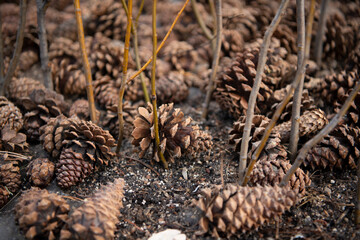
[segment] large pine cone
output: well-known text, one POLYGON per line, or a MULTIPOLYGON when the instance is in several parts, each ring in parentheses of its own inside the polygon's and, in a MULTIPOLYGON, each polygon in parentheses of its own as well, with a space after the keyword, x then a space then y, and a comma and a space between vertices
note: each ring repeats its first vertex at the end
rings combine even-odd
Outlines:
POLYGON ((91 9, 90 18, 86 26, 88 34, 93 35, 100 32, 105 36, 111 39, 124 41, 125 37, 127 21, 127 16, 120 2, 116 2, 113 0, 104 0, 106 1, 96 2, 91 9))
POLYGON ((6 93, 8 98, 11 99, 15 100, 20 98, 23 97, 29 96, 32 91, 36 89, 45 89, 45 86, 40 82, 31 78, 24 77, 22 78, 12 78, 7 89, 6 93))
POLYGON ((21 178, 20 169, 17 161, 7 161, 1 160, 0 165, 0 185, 5 186, 11 193, 15 193, 20 189, 21 183, 21 178))
MULTIPOLYGON (((279 160, 261 160, 256 163, 252 172, 251 173, 249 181, 251 184, 256 185, 258 184, 262 186, 270 185, 273 186, 278 185, 282 180, 287 172, 291 168, 291 164, 287 161, 279 160)), ((307 174, 305 174, 299 167, 291 178, 289 182, 290 188, 296 191, 301 195, 305 195, 305 187, 310 185, 311 181, 307 174)))
POLYGON ((46 189, 42 190, 36 188, 32 188, 23 193, 15 207, 15 217, 18 222, 20 229, 24 232, 26 239, 55 239, 66 220, 68 216, 68 212, 70 211, 70 207, 62 197, 54 193, 49 193, 46 189))
MULTIPOLYGON (((245 114, 248 107, 248 101, 256 75, 256 71, 260 48, 260 41, 258 41, 238 55, 232 66, 228 69, 224 73, 217 82, 217 87, 215 93, 215 98, 222 108, 230 112, 233 117, 237 118, 245 114)), ((270 107, 268 103, 272 95, 275 88, 279 83, 284 75, 290 70, 290 66, 283 59, 287 54, 285 49, 278 46, 279 42, 275 41, 267 56, 268 58, 265 68, 262 83, 260 87, 255 108, 255 114, 266 113, 270 107)))
POLYGON ((7 127, 11 129, 12 130, 18 131, 22 128, 23 124, 23 117, 20 111, 13 103, 9 101, 6 97, 0 96, 0 130, 1 130, 7 127))
POLYGON ((206 189, 202 192, 204 197, 199 200, 197 204, 199 209, 203 211, 203 215, 199 223, 201 232, 205 233, 210 231, 214 237, 229 237, 256 228, 281 216, 285 211, 290 209, 297 202, 297 192, 287 187, 284 188, 267 186, 247 187, 242 187, 230 184, 222 191, 220 185, 212 189, 206 189))
POLYGON ((32 160, 29 164, 27 170, 27 176, 29 177, 29 181, 34 185, 38 187, 46 187, 51 181, 54 175, 55 168, 55 164, 52 162, 47 158, 39 158, 32 160))
MULTIPOLYGON (((185 154, 193 154, 199 145, 198 141, 202 141, 198 137, 202 135, 200 130, 196 127, 191 126, 192 119, 190 117, 185 119, 183 112, 178 108, 173 110, 173 103, 169 104, 161 105, 158 112, 159 126, 160 148, 165 158, 171 162, 174 162, 174 158, 178 158, 185 154)), ((141 147, 140 157, 142 158, 151 145, 155 145, 155 136, 153 122, 153 116, 152 105, 149 104, 147 109, 142 107, 138 108, 139 114, 133 122, 135 128, 131 135, 135 138, 132 142, 133 145, 141 147)), ((153 157, 157 162, 160 159, 156 150, 153 149, 153 157)))
POLYGON ((157 98, 159 102, 159 104, 164 104, 172 102, 175 103, 180 102, 184 100, 188 97, 189 93, 189 88, 185 81, 185 75, 177 71, 172 71, 167 75, 159 78, 156 83, 156 88, 157 98))
POLYGON ((61 231, 60 239, 66 240, 67 239, 89 240, 104 239, 114 239, 115 235, 116 225, 119 221, 118 218, 120 214, 120 208, 122 208, 123 189, 125 183, 123 179, 116 179, 115 182, 102 187, 91 197, 85 200, 83 205, 76 209, 74 211, 69 217, 64 228, 61 231))
POLYGON ((360 156, 360 131, 359 127, 349 127, 346 125, 340 125, 333 130, 329 135, 325 136, 323 140, 309 151, 304 161, 304 166, 309 166, 313 169, 318 168, 324 169, 327 168, 331 169, 336 168, 341 169, 347 166, 354 169, 358 163, 358 160, 360 156))
POLYGON ((24 127, 30 140, 37 141, 40 135, 39 128, 47 123, 51 117, 55 117, 61 114, 67 115, 69 106, 65 101, 62 95, 50 90, 46 89, 36 89, 27 97, 19 98, 18 103, 26 112, 24 116, 24 127))
MULTIPOLYGON (((298 121, 299 123, 299 136, 308 138, 318 132, 328 124, 328 121, 323 111, 319 109, 315 109, 310 111, 305 111, 303 115, 301 115, 298 121)), ((272 131, 272 132, 276 134, 280 134, 281 142, 287 142, 290 140, 291 128, 291 120, 286 122, 285 122, 274 127, 272 131)))

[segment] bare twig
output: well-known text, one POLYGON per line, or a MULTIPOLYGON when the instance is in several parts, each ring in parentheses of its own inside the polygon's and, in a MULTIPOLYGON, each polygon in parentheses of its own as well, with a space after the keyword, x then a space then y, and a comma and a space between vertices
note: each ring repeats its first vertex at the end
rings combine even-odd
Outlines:
POLYGON ((125 90, 127 75, 128 60, 129 52, 130 38, 131 34, 132 18, 132 0, 128 0, 127 24, 126 31, 124 48, 123 65, 123 71, 120 88, 119 92, 118 105, 118 113, 119 127, 119 131, 118 142, 116 148, 116 153, 119 153, 122 144, 124 128, 123 107, 123 98, 125 90))
MULTIPOLYGON (((291 157, 290 158, 292 161, 296 155, 298 142, 299 138, 299 124, 298 120, 300 116, 300 111, 302 95, 304 82, 304 73, 300 77, 300 82, 295 91, 293 99, 292 112, 292 119, 291 126, 290 143, 289 148, 291 157)), ((303 71, 299 68, 303 65, 304 60, 306 62, 305 55, 305 15, 304 0, 297 0, 296 4, 297 16, 297 32, 298 36, 297 41, 298 48, 297 61, 297 71, 303 71)))
POLYGON ((151 97, 153 109, 153 120, 155 136, 155 147, 154 152, 156 151, 165 168, 167 169, 168 168, 168 164, 160 148, 159 126, 158 125, 157 105, 156 92, 156 88, 155 83, 156 77, 155 73, 156 68, 157 46, 156 20, 156 12, 157 0, 153 0, 152 24, 152 33, 153 49, 153 53, 152 57, 153 61, 152 63, 151 80, 151 97))
POLYGON ((214 22, 214 26, 215 26, 213 30, 214 35, 216 32, 217 21, 216 14, 216 10, 214 2, 214 0, 208 0, 211 14, 212 14, 214 22))
POLYGON ((269 48, 271 37, 276 29, 276 28, 280 22, 282 17, 285 13, 289 0, 282 0, 282 1, 276 14, 269 27, 266 31, 264 37, 263 42, 261 46, 258 62, 256 75, 253 87, 249 97, 247 113, 246 114, 246 120, 242 137, 242 141, 240 153, 239 164, 239 177, 240 181, 243 179, 245 172, 247 158, 249 138, 250 136, 251 126, 254 114, 254 110, 256 102, 256 98, 258 94, 261 81, 264 70, 268 48, 269 48))
POLYGON ((26 20, 27 0, 21 0, 20 3, 20 18, 19 27, 17 33, 15 48, 12 59, 11 58, 10 64, 7 70, 7 72, 5 76, 0 83, 0 96, 4 95, 5 91, 6 88, 7 90, 8 85, 12 78, 19 61, 20 55, 20 54, 22 50, 24 35, 25 24, 26 20))
MULTIPOLYGON (((179 12, 178 13, 171 26, 164 38, 158 47, 156 53, 158 53, 161 49, 168 38, 173 29, 181 14, 184 10, 189 1, 190 0, 186 0, 186 1, 179 12)), ((152 56, 140 69, 127 80, 127 84, 128 83, 137 77, 140 73, 144 71, 148 65, 152 62, 153 58, 152 56)))
POLYGON ((45 14, 47 7, 50 2, 49 0, 36 0, 37 10, 37 11, 38 33, 40 42, 40 51, 41 67, 43 74, 44 80, 44 84, 46 88, 53 90, 53 83, 48 62, 49 62, 47 38, 45 24, 45 14))
POLYGON ((356 85, 352 91, 351 92, 349 96, 340 110, 332 119, 328 125, 324 128, 316 135, 313 138, 306 142, 306 143, 300 150, 293 165, 292 166, 288 171, 285 176, 282 180, 280 184, 280 186, 285 186, 298 168, 302 163, 306 156, 309 150, 322 140, 324 136, 331 132, 336 126, 345 114, 356 96, 360 89, 360 81, 358 81, 356 85))
POLYGON ((2 17, 1 14, 1 10, 0 13, 0 84, 3 83, 4 73, 4 61, 3 48, 3 44, 2 27, 2 20, 1 22, 2 17))
POLYGON ((86 48, 85 45, 84 32, 81 13, 80 2, 79 0, 74 0, 74 4, 76 17, 78 36, 79 42, 80 44, 83 63, 87 84, 86 86, 88 102, 89 102, 89 107, 91 120, 95 123, 97 122, 96 112, 92 82, 91 70, 89 62, 87 56, 86 48))
POLYGON ((311 0, 311 2, 309 14, 307 19, 306 34, 305 52, 305 59, 308 60, 309 58, 310 49, 311 43, 312 30, 314 18, 315 8, 316 0, 311 0))
POLYGON ((315 58, 316 62, 320 68, 321 63, 323 47, 323 38, 325 31, 326 23, 327 13, 329 2, 329 0, 322 0, 321 2, 321 6, 319 24, 319 29, 318 29, 315 41, 315 58))
POLYGON ((217 25, 216 43, 216 47, 214 53, 212 64, 212 71, 209 83, 208 82, 208 87, 206 96, 205 101, 203 107, 202 118, 204 119, 207 117, 208 111, 209 106, 212 94, 215 88, 215 79, 216 77, 219 60, 221 47, 222 25, 222 19, 221 4, 221 0, 216 0, 216 15, 217 21, 218 27, 217 25))
POLYGON ((211 41, 212 50, 214 51, 215 50, 215 46, 214 37, 211 32, 207 27, 204 22, 201 15, 200 14, 197 5, 196 0, 191 0, 191 3, 194 14, 200 27, 204 33, 207 39, 211 41))
POLYGON ((241 183, 244 187, 245 186, 249 180, 251 172, 252 172, 253 168, 263 149, 264 148, 273 128, 275 125, 282 112, 291 98, 297 85, 298 85, 301 79, 301 75, 304 74, 305 70, 305 62, 303 62, 303 65, 299 68, 303 70, 301 71, 297 71, 295 79, 292 84, 289 91, 282 101, 278 106, 270 122, 266 128, 259 145, 252 156, 249 166, 246 172, 246 175, 241 183))

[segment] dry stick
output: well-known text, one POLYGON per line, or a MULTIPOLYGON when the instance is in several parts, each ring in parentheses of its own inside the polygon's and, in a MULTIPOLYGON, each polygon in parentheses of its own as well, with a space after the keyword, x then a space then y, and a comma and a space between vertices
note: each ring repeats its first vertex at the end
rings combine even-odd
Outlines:
POLYGON ((357 175, 358 179, 357 186, 357 195, 355 209, 355 222, 358 227, 360 224, 360 165, 358 162, 357 171, 357 175))
POLYGON ((314 19, 315 8, 316 0, 311 0, 311 2, 310 9, 307 21, 306 31, 306 35, 305 52, 305 59, 307 60, 309 59, 311 40, 313 23, 314 19))
MULTIPOLYGON (((186 1, 181 9, 178 13, 171 26, 164 38, 157 49, 156 54, 159 52, 168 38, 173 29, 181 14, 184 10, 189 1, 190 0, 186 0, 186 1)), ((140 69, 128 79, 126 83, 128 83, 138 76, 139 74, 145 70, 148 65, 152 62, 153 58, 154 57, 150 57, 150 59, 145 63, 141 69, 140 69)))
POLYGON ((95 123, 97 122, 96 112, 92 82, 91 70, 89 62, 87 56, 85 44, 84 33, 83 24, 82 20, 80 4, 79 0, 74 0, 74 4, 76 17, 78 36, 78 39, 80 44, 83 63, 87 84, 86 85, 87 96, 89 104, 89 106, 91 121, 95 123))
POLYGON ((214 2, 214 0, 208 0, 211 14, 212 14, 214 22, 214 26, 215 26, 213 30, 214 35, 216 32, 217 21, 216 16, 216 10, 214 2))
POLYGON ((196 0, 191 0, 191 2, 192 8, 198 23, 200 27, 204 33, 207 39, 211 41, 211 46, 213 51, 214 51, 216 46, 215 47, 214 37, 210 30, 207 28, 199 12, 197 5, 196 0))
POLYGON ((153 61, 151 73, 151 97, 153 109, 153 120, 155 136, 155 146, 154 153, 156 150, 163 164, 166 169, 168 168, 168 164, 160 148, 159 126, 158 125, 157 103, 156 94, 156 88, 155 83, 156 75, 155 77, 157 50, 157 43, 156 22, 156 10, 157 0, 153 0, 152 22, 152 33, 153 49, 153 53, 152 57, 153 61))
MULTIPOLYGON (((295 159, 299 137, 299 122, 298 120, 300 116, 300 111, 303 88, 304 82, 304 73, 300 77, 300 82, 295 91, 293 99, 292 114, 290 141, 289 149, 291 158, 290 156, 291 162, 295 159)), ((297 39, 298 51, 297 58, 298 56, 297 63, 297 71, 301 71, 300 67, 301 67, 304 61, 306 61, 305 56, 305 15, 304 0, 296 0, 297 20, 297 39)))
POLYGON ((116 153, 119 153, 122 144, 124 129, 123 107, 123 98, 125 90, 127 74, 128 61, 129 55, 129 49, 131 32, 132 20, 132 0, 128 0, 128 4, 127 23, 124 48, 123 67, 123 71, 120 88, 118 102, 118 113, 119 127, 119 131, 118 142, 116 148, 116 153))
POLYGON ((4 75, 4 64, 3 47, 3 42, 2 31, 1 10, 0 12, 0 83, 4 82, 3 81, 4 75))
POLYGON ((259 145, 252 156, 249 166, 246 172, 246 174, 242 182, 240 183, 244 186, 246 186, 247 182, 249 181, 250 175, 254 167, 254 166, 262 151, 265 146, 268 139, 271 133, 271 132, 277 121, 287 104, 290 100, 295 90, 301 79, 301 77, 304 73, 306 69, 306 65, 305 60, 302 65, 299 69, 301 69, 301 71, 297 71, 295 78, 295 79, 291 85, 289 92, 287 94, 283 100, 277 108, 270 122, 266 128, 259 145))
POLYGON ((38 33, 40 42, 40 51, 41 67, 43 74, 45 87, 51 90, 53 90, 53 84, 52 77, 50 71, 49 65, 48 64, 49 60, 48 53, 48 48, 46 32, 45 23, 45 13, 48 6, 50 2, 49 0, 36 0, 37 10, 37 11, 38 33))
POLYGON ((239 162, 239 176, 240 182, 243 178, 245 173, 247 157, 249 140, 252 122, 254 114, 254 110, 256 102, 256 98, 258 94, 264 70, 266 59, 267 52, 270 44, 271 37, 276 29, 276 28, 280 22, 282 17, 285 13, 289 0, 282 0, 278 10, 268 29, 266 30, 260 52, 258 60, 257 70, 254 84, 249 98, 245 124, 242 139, 239 162))
MULTIPOLYGON (((137 32, 138 20, 140 16, 141 12, 143 8, 144 0, 142 0, 140 8, 137 16, 135 20, 135 24, 132 20, 131 27, 131 32, 133 35, 134 42, 133 40, 136 64, 137 69, 139 70, 141 67, 139 52, 138 45, 138 37, 137 32)), ((142 88, 144 95, 145 100, 146 102, 150 102, 149 94, 148 94, 145 78, 143 71, 140 75, 140 77, 142 88)), ((121 2, 126 13, 128 16, 128 9, 126 5, 125 0, 121 0, 121 2)))
POLYGON ((321 5, 319 24, 319 29, 316 36, 315 43, 315 59, 318 66, 320 67, 322 57, 323 45, 323 38, 325 30, 327 13, 329 2, 329 0, 322 0, 321 5))
POLYGON ((351 92, 349 96, 340 110, 332 119, 328 125, 324 128, 316 135, 313 138, 306 142, 306 143, 300 150, 293 165, 292 166, 288 171, 285 176, 282 180, 280 184, 280 186, 285 186, 288 182, 292 176, 302 163, 306 156, 309 150, 317 144, 322 140, 324 136, 331 132, 336 126, 345 114, 356 96, 360 89, 360 81, 358 81, 358 82, 354 88, 351 92))
POLYGON ((7 89, 8 85, 12 78, 19 61, 20 54, 22 50, 24 35, 25 24, 26 20, 27 0, 21 0, 20 3, 20 17, 19 26, 16 39, 15 48, 12 59, 11 58, 10 64, 7 70, 7 73, 0 83, 0 96, 3 96, 5 92, 5 89, 7 89))
POLYGON ((203 107, 202 118, 206 119, 211 98, 213 92, 215 88, 215 80, 219 61, 221 46, 222 26, 222 19, 221 4, 221 0, 216 0, 216 15, 217 21, 218 27, 217 25, 216 44, 216 50, 215 48, 212 64, 212 71, 205 100, 203 107))

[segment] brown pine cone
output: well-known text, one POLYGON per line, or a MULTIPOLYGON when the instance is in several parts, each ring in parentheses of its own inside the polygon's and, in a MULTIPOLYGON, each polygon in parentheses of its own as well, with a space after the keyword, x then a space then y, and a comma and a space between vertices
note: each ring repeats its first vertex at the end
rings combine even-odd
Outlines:
POLYGON ((24 77, 22 78, 12 78, 12 79, 9 84, 7 89, 6 94, 9 99, 15 100, 20 98, 23 97, 29 96, 32 91, 36 89, 45 89, 45 86, 40 82, 36 80, 31 78, 24 77))
POLYGON ((32 160, 29 164, 27 168, 27 176, 30 178, 30 182, 34 185, 38 187, 46 187, 51 181, 54 175, 55 168, 55 164, 52 162, 47 158, 39 158, 32 160))
POLYGON ((221 186, 217 186, 212 189, 204 189, 202 193, 204 197, 197 202, 197 206, 203 213, 199 223, 201 233, 211 232, 213 236, 217 238, 222 237, 226 237, 237 236, 246 231, 259 228, 263 224, 271 221, 281 216, 285 211, 290 209, 297 201, 297 192, 287 187, 282 188, 277 186, 271 186, 243 187, 231 184, 226 186, 224 190, 221 190, 221 186))
POLYGON ((228 29, 224 29, 222 35, 222 52, 223 52, 225 56, 233 57, 237 56, 235 55, 242 50, 244 43, 243 37, 239 31, 237 30, 228 29))
POLYGON ((189 88, 185 81, 185 75, 180 72, 176 71, 172 71, 167 75, 159 78, 156 83, 156 88, 157 98, 159 102, 159 104, 163 104, 170 103, 170 102, 177 103, 183 101, 188 97, 189 93, 189 88))
POLYGON ((193 46, 188 43, 184 41, 172 41, 165 47, 162 55, 163 55, 165 61, 170 62, 175 70, 182 71, 180 70, 187 71, 192 71, 195 67, 199 60, 197 53, 193 47, 193 46))
POLYGON ((49 193, 46 189, 42 190, 38 188, 32 188, 24 192, 19 199, 15 207, 15 216, 20 228, 24 232, 26 239, 54 239, 58 235, 68 216, 70 210, 70 206, 66 202, 61 196, 54 193, 49 193))
POLYGON ((38 62, 39 62, 39 57, 37 52, 32 50, 25 50, 27 51, 23 51, 20 55, 19 67, 21 71, 26 71, 31 68, 30 67, 38 62))
POLYGON ((3 128, 8 128, 17 132, 18 131, 22 128, 23 124, 23 117, 19 109, 11 102, 5 97, 4 96, 0 96, 0 130, 5 129, 3 128))
POLYGON ((95 101, 103 108, 111 107, 118 104, 118 88, 115 87, 115 81, 111 80, 109 76, 105 76, 93 82, 95 101))
MULTIPOLYGON (((144 100, 144 94, 140 76, 135 78, 127 84, 126 84, 125 88, 124 99, 128 101, 136 102, 139 101, 144 100)), ((150 90, 150 79, 148 78, 144 75, 145 84, 147 88, 148 93, 150 93, 149 88, 150 90)), ((121 82, 121 78, 117 78, 115 83, 115 87, 120 90, 121 82)), ((136 71, 129 69, 128 72, 128 77, 132 76, 136 71)), ((156 88, 159 85, 159 84, 156 84, 156 88)), ((160 78, 156 80, 158 82, 160 78)))
MULTIPOLYGON (((190 117, 185 119, 183 112, 178 108, 173 110, 173 103, 169 104, 161 105, 158 112, 159 126, 160 148, 166 160, 174 163, 174 158, 178 158, 185 154, 192 154, 201 139, 198 138, 201 131, 196 127, 191 126, 192 119, 190 117)), ((155 140, 155 136, 153 128, 153 116, 152 105, 149 104, 147 109, 142 107, 138 108, 139 114, 133 122, 135 128, 132 134, 134 138, 132 142, 133 145, 142 147, 139 156, 142 158, 155 140)), ((153 150, 153 158, 158 162, 160 159, 157 152, 153 150)))
POLYGON ((104 0, 106 1, 97 2, 93 5, 90 14, 90 18, 87 23, 86 30, 87 28, 87 34, 91 35, 95 35, 95 33, 102 33, 106 37, 111 39, 124 41, 125 37, 127 21, 127 17, 125 12, 120 2, 116 2, 113 0, 104 0))
MULTIPOLYGON (((104 128, 109 130, 109 131, 115 139, 117 139, 119 134, 119 129, 118 112, 117 105, 115 105, 111 107, 108 107, 105 115, 101 123, 101 124, 104 128)), ((137 114, 137 107, 141 104, 136 104, 132 105, 130 102, 126 101, 123 103, 123 107, 124 129, 124 136, 130 136, 132 131, 133 131, 133 122, 137 114)))
POLYGON ((280 23, 273 35, 275 37, 280 40, 281 44, 281 46, 285 48, 289 53, 293 54, 297 54, 298 50, 297 45, 297 36, 296 31, 293 30, 289 25, 282 23, 281 25, 280 23))
MULTIPOLYGON (((238 54, 236 59, 232 66, 224 72, 217 82, 217 87, 215 91, 215 98, 222 108, 230 112, 233 117, 237 118, 245 114, 248 107, 248 100, 255 80, 257 64, 260 48, 260 40, 251 45, 242 52, 238 54)), ((268 103, 276 86, 280 82, 282 78, 290 69, 289 65, 282 59, 286 54, 286 49, 278 47, 280 42, 274 41, 273 46, 269 51, 263 78, 263 82, 260 87, 255 109, 255 114, 266 113, 270 107, 268 103)))
MULTIPOLYGON (((89 104, 88 100, 84 99, 77 99, 71 106, 69 112, 69 116, 72 117, 77 117, 81 120, 91 121, 90 120, 90 115, 89 104)), ((100 118, 100 112, 96 109, 95 108, 97 120, 98 119, 100 118)))
POLYGON ((309 166, 313 169, 318 168, 324 169, 328 168, 332 170, 334 168, 342 169, 348 166, 353 169, 355 169, 359 159, 360 155, 360 131, 359 127, 350 127, 346 125, 338 125, 329 135, 325 136, 323 140, 309 151, 304 161, 304 166, 309 166))
POLYGON ((67 116, 69 106, 65 101, 62 95, 48 89, 36 89, 27 97, 19 98, 18 103, 25 111, 24 120, 24 126, 30 141, 37 141, 40 135, 39 128, 47 123, 51 117, 55 117, 61 114, 66 114, 67 116))
POLYGON ((115 235, 116 225, 119 221, 118 218, 120 214, 120 210, 123 206, 122 202, 123 194, 123 190, 125 183, 123 179, 116 179, 114 183, 110 183, 105 186, 102 186, 99 190, 95 192, 94 196, 87 198, 83 205, 76 209, 74 211, 70 216, 60 234, 60 239, 64 240, 69 239, 86 239, 90 240, 101 239, 114 239, 115 235))
MULTIPOLYGON (((258 184, 262 186, 270 185, 273 186, 278 185, 282 180, 287 172, 291 168, 291 164, 287 161, 279 160, 260 160, 262 161, 257 161, 252 172, 251 173, 249 181, 251 184, 256 185, 258 184)), ((289 182, 290 188, 297 192, 301 195, 305 195, 305 187, 310 185, 311 181, 307 174, 304 173, 302 169, 298 168, 291 178, 289 182)))
POLYGON ((7 151, 20 153, 23 152, 27 152, 29 146, 27 142, 26 143, 27 138, 25 134, 16 131, 9 128, 10 127, 5 127, 7 128, 2 129, 0 133, 1 138, 0 141, 0 149, 3 150, 7 151))
POLYGON ((10 191, 11 193, 15 193, 20 189, 21 183, 21 178, 20 169, 17 161, 1 161, 0 164, 0 185, 5 186, 9 192, 10 191))
MULTIPOLYGON (((299 136, 308 138, 313 135, 320 131, 323 127, 328 124, 328 121, 323 111, 319 109, 314 109, 309 111, 305 111, 303 115, 301 115, 298 121, 299 123, 299 136)), ((285 122, 274 127, 271 133, 280 134, 281 142, 287 142, 290 140, 291 126, 291 120, 286 122, 285 122)))
POLYGON ((0 208, 1 208, 8 202, 10 193, 9 192, 5 187, 0 185, 0 208))

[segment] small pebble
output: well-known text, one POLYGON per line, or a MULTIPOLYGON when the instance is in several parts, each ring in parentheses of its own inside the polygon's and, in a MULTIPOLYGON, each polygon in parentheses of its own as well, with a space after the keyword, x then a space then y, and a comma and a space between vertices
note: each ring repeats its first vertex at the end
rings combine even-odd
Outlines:
POLYGON ((330 180, 331 185, 332 184, 335 184, 335 180, 330 180))
POLYGON ((331 194, 331 189, 327 187, 326 188, 325 186, 324 191, 330 198, 331 194))
POLYGON ((307 216, 304 221, 305 224, 310 225, 312 222, 312 220, 310 216, 307 216))

